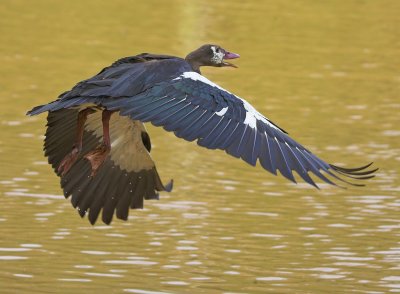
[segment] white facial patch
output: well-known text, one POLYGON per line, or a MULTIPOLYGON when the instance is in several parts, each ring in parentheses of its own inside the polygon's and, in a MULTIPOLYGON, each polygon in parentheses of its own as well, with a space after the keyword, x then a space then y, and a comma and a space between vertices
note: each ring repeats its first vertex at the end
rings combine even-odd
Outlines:
POLYGON ((213 57, 211 58, 212 62, 217 63, 215 64, 219 64, 223 62, 224 53, 220 51, 221 52, 217 52, 217 48, 215 46, 211 46, 211 48, 213 52, 213 57))

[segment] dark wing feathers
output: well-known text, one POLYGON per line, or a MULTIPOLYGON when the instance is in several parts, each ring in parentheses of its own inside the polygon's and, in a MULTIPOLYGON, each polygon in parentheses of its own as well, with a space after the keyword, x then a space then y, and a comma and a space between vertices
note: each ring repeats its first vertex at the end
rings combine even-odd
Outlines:
POLYGON ((55 111, 66 108, 69 108, 83 104, 90 103, 101 105, 101 101, 108 98, 117 97, 133 97, 145 91, 150 88, 153 88, 153 93, 164 90, 156 85, 166 79, 172 79, 178 73, 190 70, 190 66, 183 59, 165 55, 157 55, 144 53, 137 56, 122 58, 110 66, 105 68, 100 72, 91 78, 81 81, 70 90, 61 94, 58 99, 48 104, 35 107, 27 113, 30 115, 36 115, 48 111, 55 111))
POLYGON ((360 180, 373 177, 372 173, 377 170, 364 170, 370 166, 354 169, 346 169, 330 165, 313 154, 288 136, 288 134, 259 113, 245 101, 214 84, 199 74, 190 72, 173 79, 159 83, 136 96, 102 100, 102 105, 109 109, 119 110, 121 115, 125 115, 134 120, 140 120, 144 122, 151 122, 157 126, 162 126, 168 131, 173 131, 177 136, 189 141, 197 140, 198 145, 211 149, 221 149, 233 156, 241 159, 254 166, 258 159, 263 167, 275 175, 278 169, 281 174, 291 181, 296 182, 293 172, 294 171, 306 182, 316 187, 318 187, 308 173, 312 173, 326 183, 337 185, 325 175, 330 176, 337 180, 353 185, 361 185, 348 182, 338 175, 342 175, 360 180))
MULTIPOLYGON (((102 221, 108 224, 112 221, 115 209, 118 218, 127 219, 130 205, 133 208, 143 208, 143 199, 158 199, 158 195, 157 191, 171 191, 172 187, 172 182, 164 187, 154 166, 148 170, 144 169, 138 172, 121 169, 109 156, 98 171, 95 177, 91 177, 91 168, 89 162, 82 156, 97 147, 101 139, 92 132, 85 129, 83 139, 83 148, 81 156, 71 168, 69 172, 61 178, 61 184, 66 198, 71 196, 71 203, 78 211, 82 217, 89 211, 89 219, 92 224, 96 221, 102 210, 102 221)), ((76 135, 76 121, 78 110, 72 109, 64 109, 48 113, 48 121, 44 149, 49 161, 56 173, 58 167, 64 156, 70 152, 76 135)))
MULTIPOLYGON (((189 141, 197 140, 198 145, 211 149, 220 149, 254 166, 258 160, 263 168, 276 175, 278 171, 289 180, 296 182, 294 171, 306 182, 318 188, 310 173, 327 183, 337 185, 331 178, 338 181, 357 186, 362 184, 349 182, 341 177, 359 180, 371 178, 377 169, 369 170, 370 164, 357 168, 344 168, 329 164, 317 157, 295 141, 282 129, 256 111, 249 103, 221 88, 199 74, 192 72, 190 66, 182 59, 169 56, 143 53, 139 55, 120 59, 93 77, 79 83, 72 89, 60 95, 56 101, 32 109, 28 114, 32 116, 49 110, 45 144, 45 154, 56 173, 61 161, 70 151, 76 135, 76 120, 78 108, 85 104, 92 105, 118 111, 121 116, 126 116, 135 121, 150 122, 157 126, 162 126, 165 130, 174 132, 176 136, 189 141)), ((125 171, 108 157, 95 177, 90 176, 91 171, 90 164, 81 156, 71 169, 61 180, 65 197, 72 195, 71 201, 82 217, 89 211, 89 221, 94 224, 102 210, 102 221, 110 224, 115 210, 118 218, 127 219, 129 208, 143 208, 143 199, 158 199, 158 191, 171 191, 173 183, 163 186, 155 167, 133 171, 125 171)), ((101 140, 95 132, 85 128, 82 154, 86 154, 97 146, 101 140)), ((145 150, 151 151, 150 139, 145 131, 141 136, 145 150)))

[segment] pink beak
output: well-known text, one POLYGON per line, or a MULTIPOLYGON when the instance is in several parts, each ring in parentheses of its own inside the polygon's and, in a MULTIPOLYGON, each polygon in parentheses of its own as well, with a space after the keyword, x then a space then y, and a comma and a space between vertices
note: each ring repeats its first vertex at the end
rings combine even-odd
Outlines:
POLYGON ((224 59, 235 59, 240 57, 240 55, 235 53, 227 52, 225 52, 224 59))
MULTIPOLYGON (((228 52, 226 51, 224 55, 224 60, 227 59, 235 59, 240 57, 240 55, 235 53, 228 52)), ((232 67, 237 68, 237 66, 231 63, 224 61, 222 63, 223 66, 228 66, 232 67)))

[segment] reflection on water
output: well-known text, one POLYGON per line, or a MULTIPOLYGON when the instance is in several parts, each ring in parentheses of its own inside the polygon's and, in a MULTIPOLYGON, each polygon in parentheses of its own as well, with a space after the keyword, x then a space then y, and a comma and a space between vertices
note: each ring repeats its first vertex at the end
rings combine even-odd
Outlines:
POLYGON ((381 3, 353 1, 324 3, 301 1, 265 2, 215 1, 182 3, 178 0, 167 3, 154 0, 141 3, 122 0, 115 2, 56 3, 40 0, 33 7, 21 1, 6 1, 0 11, 2 78, 0 89, 2 135, 0 139, 0 223, 2 235, 0 246, 0 282, 5 292, 96 292, 100 291, 150 294, 159 293, 321 293, 327 291, 373 293, 400 292, 400 197, 399 168, 400 154, 399 105, 398 94, 400 89, 398 31, 400 3, 394 2, 381 3), (173 193, 161 196, 161 201, 147 201, 144 210, 132 212, 128 222, 116 221, 110 226, 99 224, 91 226, 86 219, 82 220, 63 197, 56 178, 41 153, 44 128, 44 116, 30 118, 23 115, 32 106, 50 100, 79 80, 89 76, 119 57, 146 51, 183 55, 205 42, 215 42, 242 55, 238 70, 208 69, 204 71, 209 78, 252 102, 260 110, 320 156, 337 164, 359 165, 373 160, 381 168, 376 178, 360 189, 339 189, 321 184, 321 192, 301 183, 295 185, 227 156, 223 152, 204 150, 191 143, 183 142, 160 129, 149 126, 154 146, 154 155, 162 178, 175 178, 176 187, 173 193))

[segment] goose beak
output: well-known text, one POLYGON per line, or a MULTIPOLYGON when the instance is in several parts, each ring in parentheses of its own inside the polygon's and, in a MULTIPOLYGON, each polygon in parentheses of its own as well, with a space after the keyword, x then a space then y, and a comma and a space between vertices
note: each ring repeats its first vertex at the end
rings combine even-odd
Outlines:
MULTIPOLYGON (((235 59, 240 57, 240 55, 238 54, 226 51, 223 59, 225 60, 228 59, 235 59)), ((237 68, 237 66, 229 62, 223 61, 222 64, 224 66, 228 66, 232 67, 237 68)))

